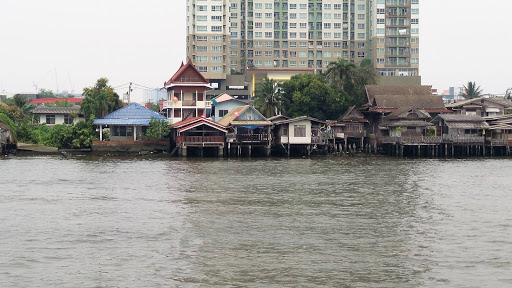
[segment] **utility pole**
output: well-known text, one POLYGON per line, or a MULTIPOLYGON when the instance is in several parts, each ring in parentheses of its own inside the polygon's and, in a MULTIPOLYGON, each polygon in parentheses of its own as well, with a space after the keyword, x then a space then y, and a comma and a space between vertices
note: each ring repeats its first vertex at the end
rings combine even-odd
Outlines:
POLYGON ((125 102, 129 104, 130 102, 130 98, 132 90, 132 82, 130 82, 129 85, 128 90, 125 94, 123 101, 124 99, 124 103, 125 102))

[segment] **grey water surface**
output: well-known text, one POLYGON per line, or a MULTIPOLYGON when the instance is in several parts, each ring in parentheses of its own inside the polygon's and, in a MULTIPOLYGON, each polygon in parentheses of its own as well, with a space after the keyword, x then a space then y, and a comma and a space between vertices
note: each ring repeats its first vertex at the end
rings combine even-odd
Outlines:
POLYGON ((0 160, 0 287, 512 287, 512 161, 507 159, 435 160, 407 160, 382 157, 326 157, 306 159, 216 159, 180 160, 165 158, 105 158, 7 157, 0 160))

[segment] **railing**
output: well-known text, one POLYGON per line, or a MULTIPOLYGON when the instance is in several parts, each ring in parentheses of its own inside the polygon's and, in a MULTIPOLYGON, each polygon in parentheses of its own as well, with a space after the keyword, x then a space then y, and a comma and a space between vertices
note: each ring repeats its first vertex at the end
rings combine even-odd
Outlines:
POLYGON ((270 135, 265 133, 261 134, 233 134, 231 133, 227 135, 228 140, 231 139, 236 139, 237 142, 258 142, 269 141, 270 139, 270 135))
POLYGON ((457 136, 443 135, 443 141, 449 143, 455 143, 459 144, 461 143, 465 144, 468 143, 483 144, 485 141, 484 136, 457 136))
POLYGON ((345 131, 343 132, 345 136, 345 137, 349 137, 358 138, 364 137, 364 131, 345 131))
POLYGON ((382 143, 391 143, 412 144, 439 144, 443 142, 443 138, 442 137, 422 136, 411 136, 397 137, 387 136, 382 138, 382 143))
POLYGON ((196 106, 196 100, 183 100, 182 102, 182 106, 196 106))
POLYGON ((177 136, 176 141, 178 143, 224 143, 224 137, 222 136, 177 136))
POLYGON ((381 141, 383 144, 396 143, 401 143, 400 141, 401 137, 384 136, 381 141))
POLYGON ((490 142, 491 145, 496 146, 508 146, 509 144, 509 143, 508 139, 491 139, 490 142))
POLYGON ((314 144, 323 144, 328 142, 328 138, 323 137, 319 136, 312 136, 311 139, 311 143, 314 144))

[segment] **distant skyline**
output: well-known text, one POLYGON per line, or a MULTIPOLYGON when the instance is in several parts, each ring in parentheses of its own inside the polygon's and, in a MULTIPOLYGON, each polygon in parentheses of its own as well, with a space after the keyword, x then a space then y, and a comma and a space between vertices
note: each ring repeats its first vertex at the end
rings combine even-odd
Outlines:
MULTIPOLYGON (((29 0, 0 0, 0 74, 0 92, 35 92, 35 85, 40 89, 81 92, 83 88, 94 85, 98 78, 107 77, 113 87, 132 82, 149 87, 161 87, 177 70, 181 62, 185 61, 186 19, 186 0, 128 0, 124 1, 110 0, 47 0, 43 1, 29 0)), ((512 1, 489 0, 483 6, 480 1, 462 0, 420 0, 420 73, 423 85, 431 85, 441 92, 451 87, 460 87, 470 81, 475 81, 486 93, 503 94, 507 88, 512 87, 512 78, 506 69, 512 66, 512 54, 509 50, 512 43, 508 33, 508 15, 512 8, 512 1)))

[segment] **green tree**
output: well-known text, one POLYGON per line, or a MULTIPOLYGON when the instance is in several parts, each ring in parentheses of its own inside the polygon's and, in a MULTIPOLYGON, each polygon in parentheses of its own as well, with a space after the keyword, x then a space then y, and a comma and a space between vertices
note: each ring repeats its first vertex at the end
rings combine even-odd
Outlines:
POLYGON ((466 86, 462 86, 464 87, 464 91, 461 95, 467 99, 471 99, 480 97, 481 95, 482 89, 481 91, 480 86, 476 87, 476 82, 473 82, 469 81, 466 86))
POLYGON ((378 75, 377 71, 372 65, 370 60, 366 59, 361 62, 359 67, 354 70, 352 81, 353 84, 350 91, 346 91, 350 96, 351 99, 347 102, 348 106, 356 106, 358 107, 365 103, 366 99, 366 92, 365 85, 373 85, 377 83, 378 75))
POLYGON ((15 137, 17 136, 16 129, 17 128, 15 124, 14 123, 11 118, 9 118, 6 114, 2 113, 0 113, 0 123, 2 123, 8 127, 11 130, 15 137))
POLYGON ((277 83, 273 79, 265 78, 263 82, 258 84, 255 93, 254 104, 255 108, 261 112, 265 117, 271 117, 283 113, 284 107, 282 96, 278 89, 277 83))
POLYGON ((54 91, 50 90, 40 89, 38 95, 39 98, 56 98, 56 95, 52 92, 54 91))
POLYGON ((311 116, 322 120, 331 119, 338 119, 341 115, 345 108, 344 99, 348 96, 345 92, 329 85, 322 75, 306 74, 294 75, 289 81, 283 83, 283 97, 288 106, 288 116, 292 117, 305 116, 311 116))
POLYGON ((162 119, 157 119, 153 117, 152 117, 150 121, 149 126, 146 130, 145 134, 142 138, 145 140, 160 140, 168 136, 171 130, 171 127, 166 120, 162 119))
POLYGON ((108 78, 99 78, 95 86, 91 87, 84 88, 84 93, 83 91, 84 98, 81 104, 81 112, 87 119, 96 118, 101 118, 110 113, 122 107, 123 105, 122 101, 119 99, 119 95, 115 93, 113 88, 108 85, 108 78))
POLYGON ((348 106, 359 106, 365 103, 365 86, 368 85, 376 84, 378 76, 377 72, 373 67, 371 62, 368 58, 364 60, 357 66, 342 59, 338 59, 338 61, 332 62, 329 64, 326 76, 327 81, 330 85, 346 92, 348 96, 345 101, 348 106))

